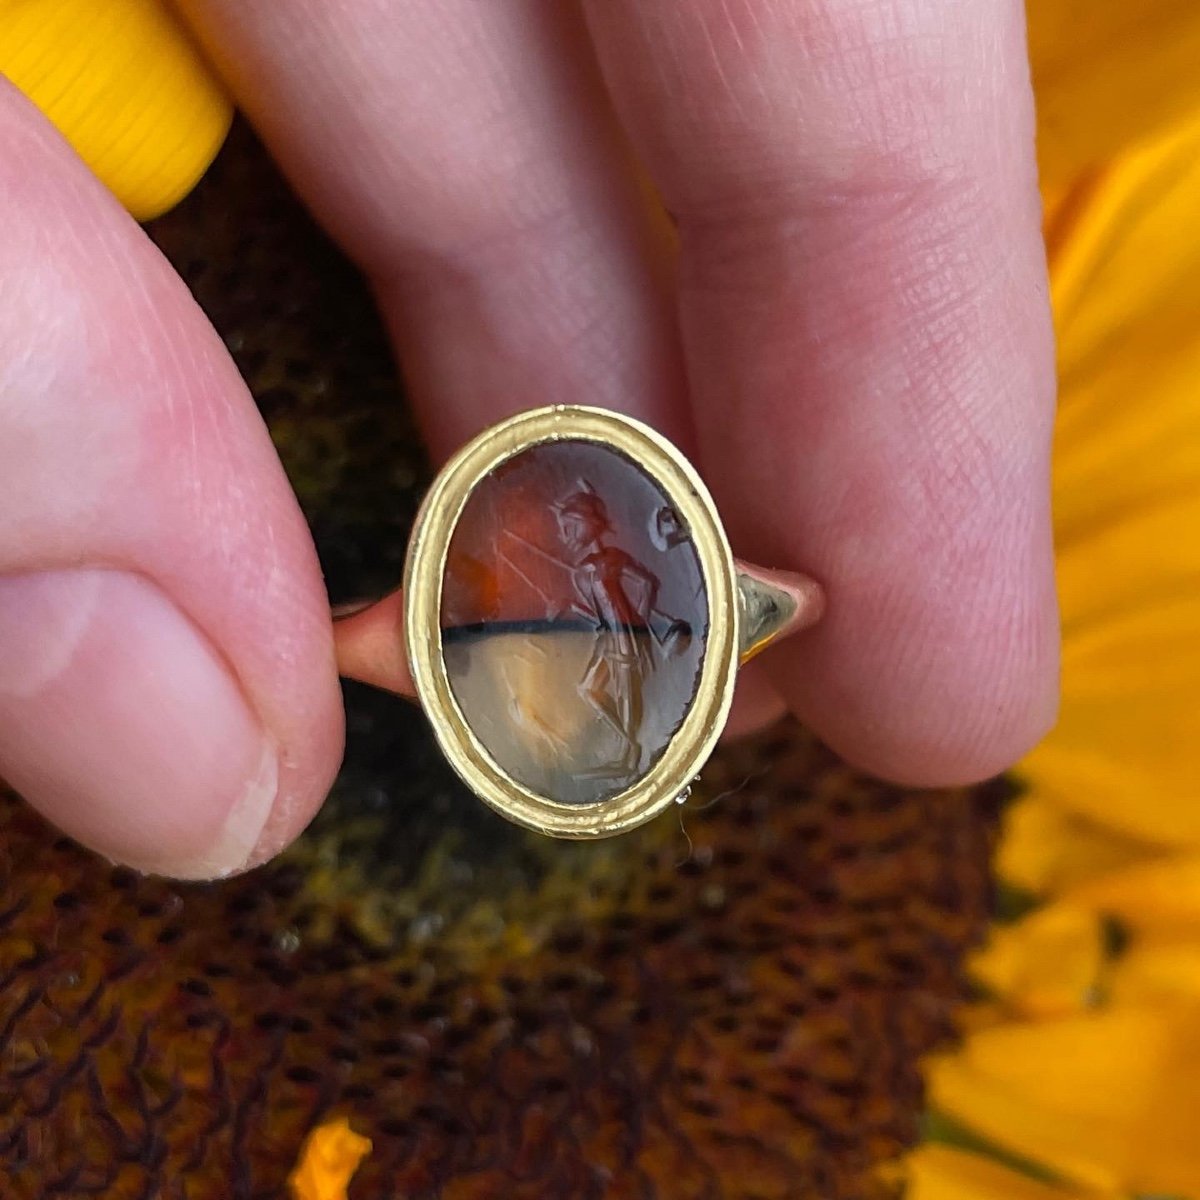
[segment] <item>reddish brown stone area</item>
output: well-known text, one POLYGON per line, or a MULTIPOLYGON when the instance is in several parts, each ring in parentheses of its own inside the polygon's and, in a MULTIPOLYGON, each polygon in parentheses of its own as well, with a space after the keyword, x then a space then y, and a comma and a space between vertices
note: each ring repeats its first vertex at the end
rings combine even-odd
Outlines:
POLYGON ((537 445, 509 459, 478 486, 468 500, 452 537, 443 589, 441 619, 445 659, 454 695, 470 726, 497 763, 518 782, 551 799, 577 803, 597 802, 631 785, 653 766, 682 722, 694 698, 708 624, 707 597, 693 541, 670 500, 646 473, 620 453, 588 441, 563 441, 537 445))

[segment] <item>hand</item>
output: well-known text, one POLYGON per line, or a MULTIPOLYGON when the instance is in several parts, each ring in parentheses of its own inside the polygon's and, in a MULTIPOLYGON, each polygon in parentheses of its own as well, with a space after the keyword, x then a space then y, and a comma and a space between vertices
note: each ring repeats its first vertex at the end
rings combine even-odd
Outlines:
MULTIPOLYGON (((638 414, 692 452, 718 500, 737 553, 770 566, 803 568, 826 584, 829 614, 817 628, 764 657, 742 700, 743 725, 789 707, 858 766, 923 785, 974 780, 1007 766, 1047 728, 1055 712, 1057 640, 1047 499, 1053 372, 1020 0, 583 0, 391 0, 182 0, 181 8, 301 194, 373 281, 432 449, 440 457, 501 415, 549 400, 593 403, 638 414), (643 169, 677 224, 677 238, 648 196, 643 169)), ((0 588, 0 772, 61 828, 118 861, 182 876, 220 875, 266 859, 290 841, 320 805, 340 760, 342 720, 330 616, 310 537, 252 402, 217 337, 155 249, 33 109, 9 88, 0 100, 0 588)))

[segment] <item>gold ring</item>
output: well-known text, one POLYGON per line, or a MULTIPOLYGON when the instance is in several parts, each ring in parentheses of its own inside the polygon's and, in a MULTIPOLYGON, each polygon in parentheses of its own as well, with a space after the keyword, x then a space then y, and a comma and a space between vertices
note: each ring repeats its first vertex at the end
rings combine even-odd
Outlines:
POLYGON ((455 455, 438 474, 413 525, 402 592, 338 622, 339 665, 344 674, 417 695, 449 764, 475 793, 508 819, 550 836, 581 839, 610 836, 637 827, 685 796, 727 723, 738 667, 781 636, 816 622, 823 606, 821 587, 805 576, 750 566, 734 559, 713 500, 693 466, 668 440, 637 420, 597 408, 557 405, 520 413, 485 430, 455 455), (403 648, 395 628, 402 612, 403 648))

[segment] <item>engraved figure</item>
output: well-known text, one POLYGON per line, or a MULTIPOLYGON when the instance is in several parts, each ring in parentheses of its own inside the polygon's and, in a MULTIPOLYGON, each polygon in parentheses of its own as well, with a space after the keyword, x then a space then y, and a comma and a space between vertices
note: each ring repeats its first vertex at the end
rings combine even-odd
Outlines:
POLYGON ((612 525, 604 502, 587 480, 580 480, 575 491, 553 506, 563 554, 552 554, 510 530, 506 535, 539 558, 562 569, 570 582, 570 593, 550 595, 506 553, 502 556, 547 602, 547 617, 553 624, 582 620, 594 635, 594 644, 578 686, 580 696, 616 736, 621 751, 616 760, 588 771, 590 777, 630 778, 639 773, 643 751, 641 736, 644 711, 643 682, 658 667, 658 654, 671 655, 684 649, 692 637, 690 625, 657 609, 660 579, 624 549, 611 543, 612 525))
POLYGON ((569 610, 585 618, 596 630, 595 645, 579 687, 584 698, 619 737, 622 750, 620 758, 601 773, 628 776, 638 772, 642 755, 643 681, 657 667, 655 648, 673 649, 689 632, 685 623, 666 618, 667 630, 660 636, 654 618, 665 619, 656 607, 660 582, 657 576, 626 551, 606 540, 613 530, 603 501, 591 486, 583 480, 579 489, 555 507, 559 530, 570 558, 575 598, 569 610))
POLYGON ((572 580, 576 596, 569 610, 579 614, 597 629, 594 648, 579 686, 582 695, 617 735, 622 748, 621 757, 603 773, 632 774, 638 770, 642 752, 640 733, 643 716, 642 678, 654 669, 653 650, 642 633, 649 628, 659 584, 657 577, 621 548, 605 542, 612 529, 604 503, 596 493, 585 486, 555 507, 559 530, 573 565, 572 580))

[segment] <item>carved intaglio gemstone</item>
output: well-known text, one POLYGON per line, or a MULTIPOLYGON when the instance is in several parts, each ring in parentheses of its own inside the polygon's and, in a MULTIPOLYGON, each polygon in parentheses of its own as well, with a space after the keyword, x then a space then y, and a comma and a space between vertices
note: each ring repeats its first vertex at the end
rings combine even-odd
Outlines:
POLYGON ((443 653, 451 689, 467 723, 497 765, 513 779, 544 798, 566 803, 594 803, 624 791, 647 773, 665 750, 694 701, 708 631, 708 601, 693 538, 660 486, 628 457, 592 441, 564 440, 537 444, 508 459, 483 479, 468 498, 450 542, 441 603, 443 653))

